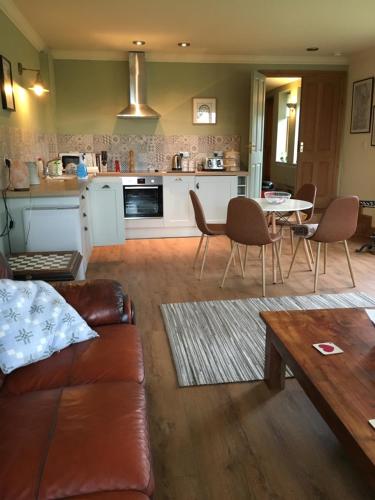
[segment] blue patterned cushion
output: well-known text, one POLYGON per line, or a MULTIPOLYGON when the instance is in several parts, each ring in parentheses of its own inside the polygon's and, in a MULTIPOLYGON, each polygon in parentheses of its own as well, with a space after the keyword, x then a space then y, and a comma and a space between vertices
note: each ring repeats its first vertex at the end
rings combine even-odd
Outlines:
POLYGON ((50 284, 42 281, 25 281, 25 282, 2 279, 0 283, 0 367, 3 373, 7 374, 19 367, 44 359, 72 344, 90 339, 98 336, 79 315, 50 284))

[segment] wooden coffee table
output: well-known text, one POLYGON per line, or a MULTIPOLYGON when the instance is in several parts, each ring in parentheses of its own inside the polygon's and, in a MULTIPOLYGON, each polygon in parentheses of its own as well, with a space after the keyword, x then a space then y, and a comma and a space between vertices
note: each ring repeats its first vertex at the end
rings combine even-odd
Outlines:
POLYGON ((285 364, 289 366, 304 390, 329 426, 366 474, 373 486, 375 486, 375 429, 370 426, 367 420, 375 418, 375 329, 363 309, 333 309, 327 310, 262 312, 261 316, 267 325, 266 342, 265 379, 270 389, 283 389, 285 382, 285 364), (345 352, 325 357, 312 347, 313 344, 327 341, 334 342, 345 352))

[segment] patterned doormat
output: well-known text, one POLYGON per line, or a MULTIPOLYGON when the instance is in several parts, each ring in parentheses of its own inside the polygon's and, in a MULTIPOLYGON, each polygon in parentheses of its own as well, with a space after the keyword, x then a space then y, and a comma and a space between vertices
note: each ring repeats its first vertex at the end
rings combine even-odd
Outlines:
POLYGON ((375 307, 375 298, 363 293, 292 296, 236 300, 177 303, 160 305, 176 369, 179 387, 227 383, 263 380, 265 341, 265 325, 259 315, 259 311, 296 310, 361 307, 375 307))

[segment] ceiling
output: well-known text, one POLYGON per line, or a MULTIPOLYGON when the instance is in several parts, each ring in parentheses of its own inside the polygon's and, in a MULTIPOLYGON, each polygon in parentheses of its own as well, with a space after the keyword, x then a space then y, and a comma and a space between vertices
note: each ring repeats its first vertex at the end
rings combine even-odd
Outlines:
MULTIPOLYGON (((41 38, 46 47, 55 51, 110 51, 114 54, 134 49, 133 40, 144 40, 148 43, 142 48, 150 54, 181 54, 181 57, 218 56, 259 56, 278 57, 303 56, 306 60, 317 61, 322 56, 333 57, 338 52, 346 56, 375 45, 375 0, 282 0, 191 0, 187 2, 168 0, 2 0, 15 5, 41 38), (185 40, 192 42, 188 49, 177 48, 177 42, 185 40), (305 49, 310 46, 319 46, 319 52, 307 53, 305 49)), ((341 56, 335 56, 338 63, 341 56)))
POLYGON ((301 77, 267 77, 266 80, 266 90, 267 92, 279 87, 283 86, 296 81, 301 81, 301 77))

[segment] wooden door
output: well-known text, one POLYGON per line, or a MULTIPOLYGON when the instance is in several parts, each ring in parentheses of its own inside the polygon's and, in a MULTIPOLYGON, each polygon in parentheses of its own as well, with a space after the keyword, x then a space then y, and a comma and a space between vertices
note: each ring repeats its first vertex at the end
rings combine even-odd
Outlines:
POLYGON ((265 83, 266 79, 265 75, 254 70, 251 75, 250 110, 249 150, 249 187, 248 191, 250 197, 259 197, 261 192, 263 161, 264 130, 265 96, 265 83))
POLYGON ((302 77, 301 109, 300 122, 299 145, 297 177, 297 189, 306 183, 314 183, 317 187, 317 199, 316 206, 324 209, 337 193, 338 170, 344 102, 345 73, 337 72, 317 72, 317 75, 309 74, 302 77))

